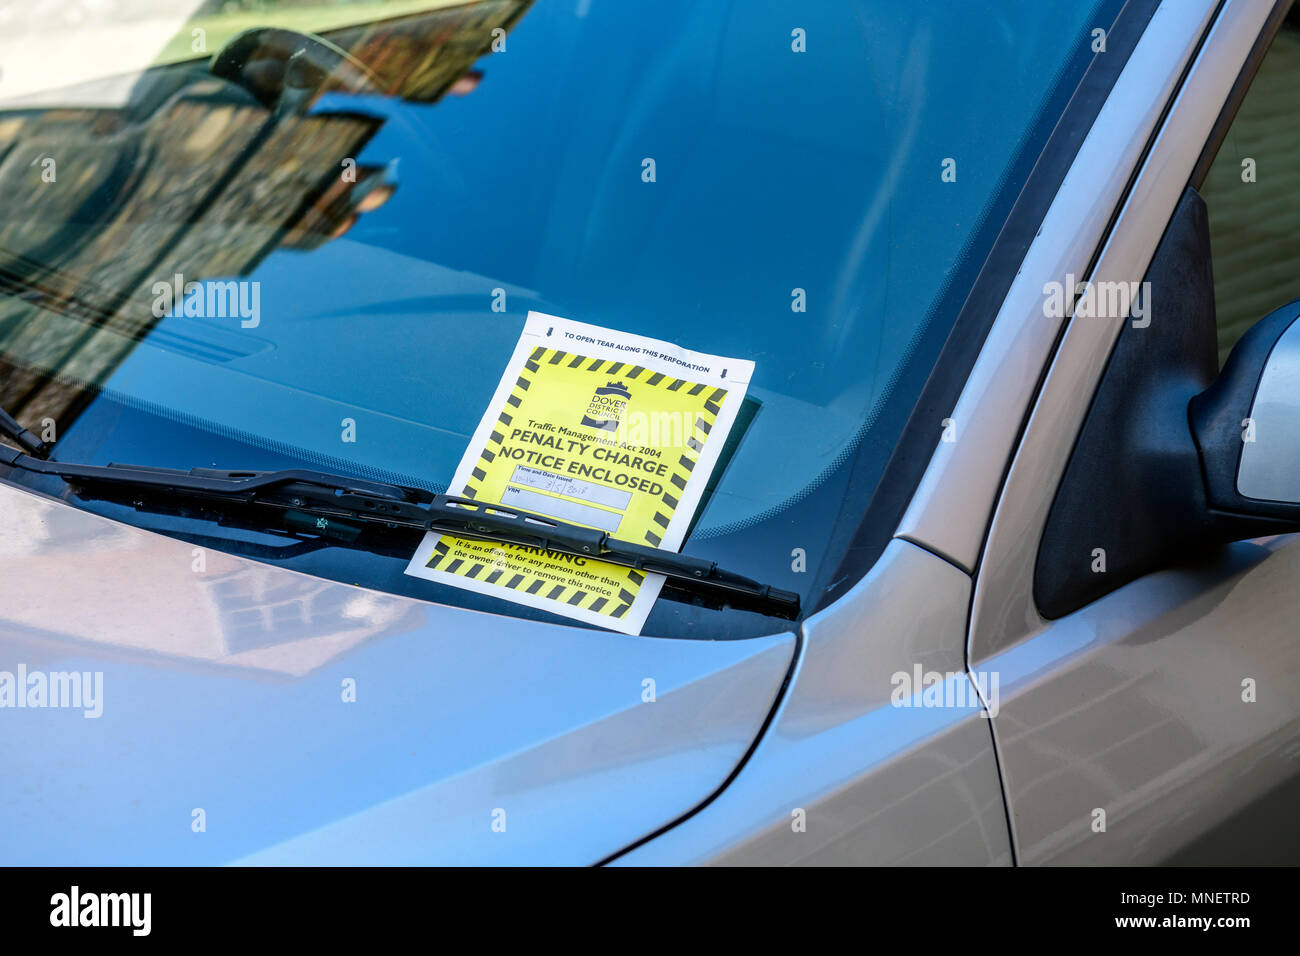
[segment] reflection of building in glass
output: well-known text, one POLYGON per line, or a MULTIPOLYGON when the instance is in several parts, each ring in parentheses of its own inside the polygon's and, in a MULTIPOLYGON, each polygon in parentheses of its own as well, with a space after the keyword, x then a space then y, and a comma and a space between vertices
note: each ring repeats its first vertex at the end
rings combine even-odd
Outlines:
MULTIPOLYGON (((47 416, 66 428, 126 355, 156 325, 151 287, 180 273, 186 282, 247 275, 276 247, 309 250, 344 233, 357 217, 385 202, 395 188, 384 167, 345 166, 344 160, 357 158, 384 121, 360 112, 308 112, 320 94, 342 90, 434 103, 448 93, 466 92, 478 81, 472 64, 491 48, 494 30, 510 30, 532 0, 488 0, 308 33, 277 28, 251 34, 256 15, 236 10, 228 27, 238 31, 213 58, 153 67, 137 80, 130 101, 121 109, 46 108, 0 112, 0 188, 6 197, 0 230, 0 404, 34 427, 47 416)), ((282 2, 270 5, 268 20, 300 22, 364 8, 374 16, 411 3, 363 5, 282 2)), ((215 13, 195 18, 216 32, 224 17, 215 13)), ((231 348, 258 348, 254 340, 231 348)))
POLYGON ((79 513, 72 521, 52 503, 34 504, 28 493, 0 487, 0 568, 21 563, 31 580, 24 600, 8 603, 1 622, 7 640, 24 639, 64 656, 69 639, 114 649, 126 658, 160 657, 201 667, 232 669, 254 676, 299 677, 332 662, 367 640, 406 631, 419 619, 419 610, 410 601, 297 574, 287 575, 274 568, 214 551, 206 552, 204 568, 196 569, 191 545, 79 513), (67 601, 65 583, 71 577, 91 583, 80 601, 67 601), (148 606, 156 626, 142 630, 133 615, 117 609, 148 606), (23 507, 12 506, 15 495, 23 497, 23 507))
POLYGON ((525 12, 533 0, 490 0, 445 9, 437 13, 346 28, 330 34, 330 39, 354 55, 370 69, 384 93, 411 101, 436 102, 446 94, 468 92, 480 76, 471 69, 473 63, 491 48, 494 28, 509 32, 525 12))

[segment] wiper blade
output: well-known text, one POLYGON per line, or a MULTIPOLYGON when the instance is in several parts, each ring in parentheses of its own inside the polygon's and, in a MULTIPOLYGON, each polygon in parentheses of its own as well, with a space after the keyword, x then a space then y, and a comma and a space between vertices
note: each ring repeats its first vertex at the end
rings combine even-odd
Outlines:
MULTIPOLYGON (((0 464, 61 478, 78 487, 114 492, 100 497, 126 497, 138 508, 145 508, 142 495, 183 495, 214 506, 257 506, 279 511, 292 526, 302 528, 301 515, 314 517, 314 532, 328 536, 333 523, 445 533, 592 558, 649 573, 662 574, 673 581, 743 596, 748 602, 776 616, 794 619, 799 614, 800 596, 722 569, 714 562, 613 538, 609 533, 512 507, 405 486, 302 469, 261 472, 196 468, 188 471, 142 466, 111 464, 104 466, 50 461, 0 444, 0 464)), ((30 440, 46 446, 6 414, 0 420, 0 432, 29 449, 30 440)))

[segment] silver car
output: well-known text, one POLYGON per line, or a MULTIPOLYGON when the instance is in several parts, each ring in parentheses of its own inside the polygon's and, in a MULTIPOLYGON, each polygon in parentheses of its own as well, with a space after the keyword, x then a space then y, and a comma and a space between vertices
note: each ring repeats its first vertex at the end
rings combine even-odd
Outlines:
MULTIPOLYGON (((15 2, 0 8, 0 758, 0 864, 1036 865, 1300 862, 1300 587, 1300 21, 1286 0, 1046 0, 1008 4, 496 0, 389 4, 116 1, 57 15, 15 2), (651 554, 664 586, 637 635, 404 572, 424 533, 461 531, 511 543, 507 527, 436 517, 531 311, 753 362, 753 376, 679 549, 651 554)), ((539 546, 574 556, 573 529, 539 546)))

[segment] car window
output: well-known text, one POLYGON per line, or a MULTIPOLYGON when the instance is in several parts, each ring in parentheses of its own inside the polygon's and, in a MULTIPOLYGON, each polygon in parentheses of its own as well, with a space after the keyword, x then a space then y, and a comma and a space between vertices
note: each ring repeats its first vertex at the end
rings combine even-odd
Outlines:
POLYGON ((1208 205, 1221 365, 1241 335, 1257 320, 1300 294, 1300 10, 1293 9, 1275 36, 1199 190, 1208 205))
MULTIPOLYGON (((897 434, 925 375, 900 376, 904 363, 933 363, 917 341, 941 343, 955 316, 932 307, 965 264, 982 262, 1015 193, 1007 181, 1018 156, 1041 147, 1059 116, 1050 95, 1074 87, 1119 4, 1051 0, 1013 5, 970 3, 637 2, 209 0, 175 16, 174 4, 102 2, 73 24, 11 6, 0 39, 0 189, 0 401, 28 427, 56 433, 58 458, 175 467, 318 467, 445 490, 531 309, 754 361, 748 415, 685 547, 746 575, 796 590, 815 577, 790 556, 835 567, 827 542, 843 514, 846 467, 870 431, 897 434), (158 308, 162 292, 200 282, 228 308, 212 316, 158 308)), ((322 553, 291 559, 302 570, 510 613, 531 613, 403 578, 394 559, 322 553)), ((82 502, 124 520, 196 535, 125 508, 82 502)))

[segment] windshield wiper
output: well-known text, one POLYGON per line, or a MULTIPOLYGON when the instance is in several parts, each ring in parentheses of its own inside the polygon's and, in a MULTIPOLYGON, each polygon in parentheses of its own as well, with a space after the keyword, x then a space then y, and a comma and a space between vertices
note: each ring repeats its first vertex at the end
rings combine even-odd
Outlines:
POLYGON ((615 539, 609 533, 511 507, 405 486, 300 469, 265 472, 196 468, 189 471, 119 464, 103 466, 52 461, 42 457, 48 446, 0 409, 0 432, 22 446, 26 452, 0 444, 0 464, 59 478, 84 489, 115 490, 138 508, 144 508, 143 495, 184 496, 214 507, 256 506, 278 513, 290 527, 326 536, 350 527, 354 538, 357 526, 439 532, 592 558, 645 572, 661 574, 677 583, 739 595, 765 612, 793 620, 799 614, 799 594, 778 589, 719 568, 715 562, 615 539), (304 528, 302 515, 315 519, 304 528))

